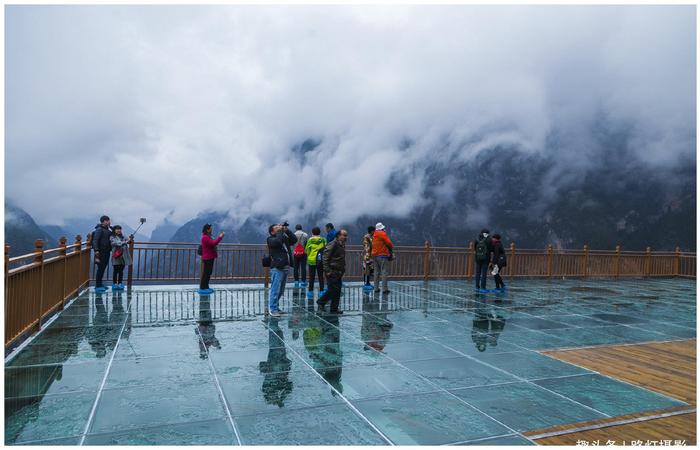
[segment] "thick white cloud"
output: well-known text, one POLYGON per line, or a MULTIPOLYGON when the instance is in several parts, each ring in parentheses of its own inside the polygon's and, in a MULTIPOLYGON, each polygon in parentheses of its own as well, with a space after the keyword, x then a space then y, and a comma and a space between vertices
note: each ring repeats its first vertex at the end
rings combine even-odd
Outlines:
MULTIPOLYGON (((344 222, 362 214, 406 215, 423 201, 425 166, 470 159, 494 145, 516 146, 525 152, 541 152, 554 131, 561 138, 560 160, 583 168, 592 156, 590 128, 602 115, 612 126, 630 126, 639 157, 653 164, 668 165, 695 151, 695 11, 693 6, 490 7, 468 6, 377 7, 131 6, 109 7, 7 6, 6 15, 6 195, 43 223, 58 223, 70 217, 97 216, 104 211, 123 217, 149 216, 149 227, 174 210, 171 220, 186 220, 204 209, 233 210, 237 222, 252 214, 271 214, 293 217, 326 205, 333 221, 344 222), (291 150, 309 138, 322 143, 306 155, 291 150), (391 179, 405 182, 399 193, 386 188, 391 179)), ((440 196, 449 198, 457 181, 451 178, 440 196)))

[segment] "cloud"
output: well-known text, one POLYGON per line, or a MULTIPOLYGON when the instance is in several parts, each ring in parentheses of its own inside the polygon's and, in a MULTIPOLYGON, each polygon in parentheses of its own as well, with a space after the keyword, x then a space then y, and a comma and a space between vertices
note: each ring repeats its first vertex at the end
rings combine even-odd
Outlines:
MULTIPOLYGON (((115 217, 149 217, 149 228, 168 215, 172 221, 186 221, 202 210, 232 210, 239 224, 251 215, 266 214, 291 218, 321 210, 339 223, 367 213, 405 216, 425 202, 426 168, 472 160, 481 152, 500 145, 528 153, 555 152, 562 170, 551 175, 555 181, 573 170, 586 170, 601 150, 590 130, 603 116, 608 127, 628 128, 637 159, 666 168, 695 152, 695 9, 691 6, 515 6, 371 7, 329 6, 122 6, 7 6, 6 11, 6 194, 42 223, 62 223, 64 219, 109 213, 115 217), (303 153, 297 149, 309 138, 320 145, 303 153)), ((456 181, 449 179, 439 197, 452 199, 456 181)), ((478 207, 480 218, 488 208, 478 207)))

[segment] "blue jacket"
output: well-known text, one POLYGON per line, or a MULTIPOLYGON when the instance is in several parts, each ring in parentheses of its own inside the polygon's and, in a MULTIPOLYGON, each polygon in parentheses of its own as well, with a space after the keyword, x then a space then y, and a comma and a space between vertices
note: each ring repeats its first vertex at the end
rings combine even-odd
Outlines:
POLYGON ((337 234, 337 230, 336 229, 329 230, 331 231, 327 233, 327 237, 326 239, 327 243, 329 243, 334 240, 337 234))

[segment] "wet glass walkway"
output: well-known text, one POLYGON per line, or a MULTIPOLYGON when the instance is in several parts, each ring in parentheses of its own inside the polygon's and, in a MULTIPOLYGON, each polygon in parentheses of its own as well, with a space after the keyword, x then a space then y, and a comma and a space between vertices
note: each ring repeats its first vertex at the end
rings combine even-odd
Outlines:
POLYGON ((315 310, 315 302, 305 300, 304 289, 288 289, 281 307, 288 313, 277 320, 264 317, 265 291, 258 285, 219 286, 215 294, 201 298, 191 286, 135 287, 131 293, 84 293, 31 342, 5 363, 5 439, 7 444, 382 444, 533 444, 519 433, 549 426, 684 405, 680 401, 544 356, 538 350, 694 338, 696 334, 695 280, 604 280, 518 280, 506 294, 474 294, 471 282, 391 282, 389 295, 366 294, 356 283, 345 284, 341 306, 346 314, 334 317, 315 310))

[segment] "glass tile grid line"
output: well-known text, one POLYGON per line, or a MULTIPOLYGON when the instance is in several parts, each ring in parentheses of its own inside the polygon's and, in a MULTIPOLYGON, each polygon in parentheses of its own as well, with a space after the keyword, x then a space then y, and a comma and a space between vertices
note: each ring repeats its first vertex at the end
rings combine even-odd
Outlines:
POLYGON ((131 302, 129 302, 127 296, 127 306, 124 315, 124 321, 115 345, 112 351, 112 353, 99 388, 89 416, 79 442, 78 445, 82 446, 90 429, 105 385, 116 353, 120 343, 125 328, 127 323, 128 315, 131 306, 131 302))
POLYGON ((209 348, 204 342, 201 333, 197 331, 197 335, 200 341, 200 345, 202 345, 207 354, 207 359, 211 370, 212 370, 215 383, 220 399, 222 402, 226 412, 228 420, 232 427, 236 441, 240 447, 242 445, 238 429, 231 413, 230 407, 222 389, 218 375, 209 352, 209 348))
MULTIPOLYGON (((661 337, 669 337, 669 335, 657 331, 649 330, 633 324, 623 324, 611 322, 608 324, 589 327, 573 326, 566 326, 572 328, 578 328, 595 329, 616 326, 623 326, 631 329, 635 329, 658 335, 661 337)), ((435 293, 442 295, 458 298, 465 300, 469 300, 469 298, 464 298, 434 290, 424 288, 419 286, 420 289, 426 292, 435 293)), ((546 319, 546 316, 541 316, 523 311, 519 311, 520 313, 533 318, 541 318, 565 325, 567 324, 551 319, 546 319)), ((673 339, 669 339, 648 341, 642 341, 633 343, 638 344, 648 342, 674 342, 688 339, 674 337, 673 339)), ((619 344, 602 344, 590 346, 578 347, 562 347, 557 349, 584 348, 594 347, 602 345, 631 345, 628 343, 621 343, 619 344)), ((507 309, 500 306, 490 304, 483 302, 479 302, 492 308, 499 309, 507 309)), ((551 336, 546 330, 530 330, 536 332, 545 334, 551 336)), ((663 324, 672 324, 666 321, 654 320, 652 321, 663 324)), ((583 314, 572 313, 571 315, 575 315, 583 317, 590 317, 583 314)), ((393 283, 405 286, 411 286, 395 281, 393 283)), ((600 310, 593 308, 589 308, 594 311, 601 312, 605 312, 604 310, 600 310)), ((512 325, 529 331, 530 329, 523 327, 518 327, 516 323, 512 325)), ((420 298, 413 295, 405 293, 403 294, 415 298, 420 298)), ((517 344, 508 340, 508 338, 503 338, 508 342, 517 345, 517 344)), ((434 300, 432 301, 436 303, 441 303, 434 300)), ((543 307, 549 306, 545 304, 543 307)), ((448 305, 443 303, 447 307, 448 305)))
POLYGON ((298 352, 293 347, 288 345, 274 330, 271 330, 265 323, 265 327, 272 332, 285 343, 285 347, 293 353, 318 377, 338 395, 354 413, 364 421, 384 440, 391 446, 395 446, 394 442, 389 439, 378 427, 363 414, 339 391, 333 386, 325 380, 321 374, 298 352))
MULTIPOLYGON (((436 383, 411 369, 405 366, 388 355, 384 355, 384 356, 414 375, 422 379, 426 382, 436 387, 436 391, 442 392, 464 404, 470 408, 495 422, 512 432, 508 434, 517 434, 532 442, 530 439, 522 435, 506 424, 500 421, 476 407, 462 398, 449 391, 436 383)), ((363 341, 353 338, 356 341, 362 343, 363 341)), ((328 323, 333 327, 335 325, 328 323)), ((371 349, 372 352, 377 350, 371 349)), ((503 372, 508 373, 504 371, 503 372)))

